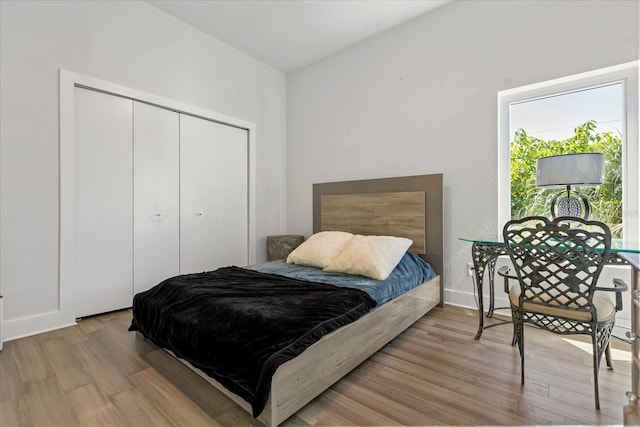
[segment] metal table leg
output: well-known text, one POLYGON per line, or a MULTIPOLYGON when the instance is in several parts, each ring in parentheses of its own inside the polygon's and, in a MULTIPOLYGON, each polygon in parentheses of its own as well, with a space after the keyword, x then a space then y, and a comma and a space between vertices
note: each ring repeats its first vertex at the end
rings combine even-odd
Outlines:
POLYGON ((502 244, 493 244, 474 242, 472 248, 472 252, 478 300, 478 330, 475 339, 480 339, 484 326, 484 312, 483 287, 484 273, 488 268, 489 290, 490 301, 487 317, 493 316, 495 298, 494 281, 495 266, 497 258, 501 255, 506 254, 506 250, 502 244))

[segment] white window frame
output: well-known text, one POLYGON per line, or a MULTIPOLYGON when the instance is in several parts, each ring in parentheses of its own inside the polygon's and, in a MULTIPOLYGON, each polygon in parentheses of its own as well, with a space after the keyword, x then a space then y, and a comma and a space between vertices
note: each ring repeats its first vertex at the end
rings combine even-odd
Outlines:
POLYGON ((510 169, 510 142, 511 138, 509 126, 510 105, 517 103, 548 97, 611 84, 621 83, 625 108, 622 127, 623 153, 623 239, 629 241, 640 241, 639 199, 640 189, 640 157, 638 124, 640 120, 638 104, 639 92, 639 60, 627 63, 579 74, 498 92, 498 235, 502 234, 502 226, 511 218, 510 169))

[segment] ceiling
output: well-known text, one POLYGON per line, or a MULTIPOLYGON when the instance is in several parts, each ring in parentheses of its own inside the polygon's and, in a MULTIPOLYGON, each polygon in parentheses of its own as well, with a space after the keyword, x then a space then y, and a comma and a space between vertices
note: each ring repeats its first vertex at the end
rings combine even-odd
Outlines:
POLYGON ((452 0, 238 0, 146 0, 149 4, 284 72, 295 70, 433 10, 452 0))

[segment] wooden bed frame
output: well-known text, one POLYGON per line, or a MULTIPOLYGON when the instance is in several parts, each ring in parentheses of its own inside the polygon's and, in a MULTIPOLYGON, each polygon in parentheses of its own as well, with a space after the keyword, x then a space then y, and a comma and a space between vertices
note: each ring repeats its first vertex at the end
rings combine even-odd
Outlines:
MULTIPOLYGON (((393 339, 434 307, 442 304, 442 279, 440 275, 397 298, 379 307, 356 321, 325 336, 298 356, 280 366, 273 376, 269 400, 258 420, 269 426, 277 426, 393 339)), ((442 174, 331 183, 314 185, 314 232, 333 229, 363 234, 391 235, 413 238, 414 246, 410 249, 431 263, 437 273, 442 273, 443 253, 442 174)), ((184 360, 178 359, 250 413, 252 408, 247 402, 184 360)))

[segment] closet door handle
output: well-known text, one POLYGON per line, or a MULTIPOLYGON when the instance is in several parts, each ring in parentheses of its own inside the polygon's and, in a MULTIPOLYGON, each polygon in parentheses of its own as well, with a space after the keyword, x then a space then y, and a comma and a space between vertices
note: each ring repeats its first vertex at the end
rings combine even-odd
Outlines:
POLYGON ((168 210, 159 210, 161 211, 156 211, 151 215, 151 219, 155 221, 165 220, 168 215, 168 210))

